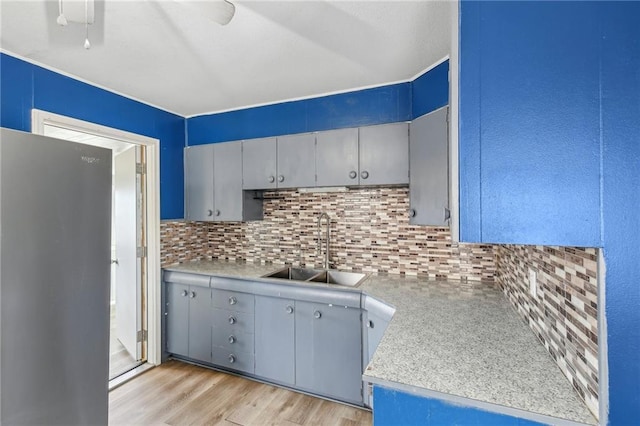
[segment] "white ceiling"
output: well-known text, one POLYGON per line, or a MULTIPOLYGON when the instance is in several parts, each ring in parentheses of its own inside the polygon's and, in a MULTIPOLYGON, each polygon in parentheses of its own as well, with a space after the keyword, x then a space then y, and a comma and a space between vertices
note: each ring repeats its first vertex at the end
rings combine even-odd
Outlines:
POLYGON ((228 25, 220 26, 181 4, 170 0, 96 0, 96 21, 89 29, 90 51, 83 48, 85 30, 81 24, 57 26, 58 1, 31 0, 20 1, 0 0, 0 47, 5 51, 79 78, 94 84, 184 116, 189 116, 330 93, 408 80, 448 55, 450 48, 451 3, 428 1, 253 1, 235 0, 236 14, 228 25))

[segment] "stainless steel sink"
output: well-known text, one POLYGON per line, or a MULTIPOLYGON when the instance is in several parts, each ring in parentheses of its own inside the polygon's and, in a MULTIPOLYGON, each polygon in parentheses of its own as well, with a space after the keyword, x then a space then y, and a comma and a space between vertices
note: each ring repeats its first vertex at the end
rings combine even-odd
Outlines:
POLYGON ((263 277, 284 279, 288 280, 305 281, 323 272, 323 270, 290 267, 286 267, 265 275, 263 277))
POLYGON ((313 282, 356 287, 360 285, 368 276, 368 274, 333 270, 302 268, 286 267, 264 275, 263 278, 273 278, 291 281, 313 282))
POLYGON ((334 284, 347 286, 356 287, 368 276, 367 274, 332 270, 326 270, 315 276, 309 279, 309 281, 326 283, 329 284, 334 284))

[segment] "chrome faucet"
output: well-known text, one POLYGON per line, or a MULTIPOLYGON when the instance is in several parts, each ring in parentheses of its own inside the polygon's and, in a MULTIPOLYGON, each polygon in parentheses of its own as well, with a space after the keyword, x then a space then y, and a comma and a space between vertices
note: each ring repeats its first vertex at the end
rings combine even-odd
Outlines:
POLYGON ((317 222, 317 237, 318 241, 317 245, 318 251, 318 257, 322 256, 321 255, 321 223, 323 218, 326 218, 327 225, 326 234, 326 248, 324 264, 324 269, 329 269, 329 258, 330 236, 330 216, 326 212, 322 212, 319 216, 317 222))

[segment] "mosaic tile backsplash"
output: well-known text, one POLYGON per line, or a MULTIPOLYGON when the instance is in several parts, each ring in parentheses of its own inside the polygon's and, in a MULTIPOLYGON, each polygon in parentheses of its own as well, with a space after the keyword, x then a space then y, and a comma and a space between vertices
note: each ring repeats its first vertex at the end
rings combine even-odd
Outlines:
MULTIPOLYGON (((318 253, 317 219, 324 210, 331 216, 330 266, 338 269, 413 275, 456 280, 493 281, 495 272, 494 251, 491 245, 452 243, 449 229, 445 227, 410 226, 407 213, 409 208, 408 188, 388 188, 353 189, 346 192, 330 193, 303 193, 296 191, 265 192, 264 197, 264 221, 209 223, 177 221, 166 221, 161 224, 162 265, 199 259, 224 259, 266 263, 302 265, 310 267, 323 265, 325 244, 318 253)), ((324 243, 325 228, 323 220, 322 239, 324 243)))
POLYGON ((597 249, 587 248, 511 245, 496 246, 496 281, 524 321, 528 324, 551 355, 595 417, 599 418, 598 377, 598 324, 597 320, 598 300, 598 286, 597 249), (536 298, 532 297, 529 292, 529 270, 536 271, 538 287, 536 298))
MULTIPOLYGON (((331 216, 331 237, 330 256, 331 266, 337 269, 424 276, 438 279, 482 281, 491 283, 495 280, 515 309, 537 336, 594 415, 598 417, 597 249, 582 248, 452 243, 448 227, 410 226, 407 213, 409 206, 408 188, 356 189, 338 193, 303 193, 296 191, 265 192, 264 220, 244 223, 234 222, 215 223, 180 221, 163 221, 161 225, 161 262, 163 266, 201 259, 222 259, 321 267, 324 257, 324 247, 318 252, 317 218, 324 210, 331 216), (536 299, 529 295, 529 269, 537 271, 538 293, 536 299)), ((324 242, 325 225, 320 230, 324 242)))

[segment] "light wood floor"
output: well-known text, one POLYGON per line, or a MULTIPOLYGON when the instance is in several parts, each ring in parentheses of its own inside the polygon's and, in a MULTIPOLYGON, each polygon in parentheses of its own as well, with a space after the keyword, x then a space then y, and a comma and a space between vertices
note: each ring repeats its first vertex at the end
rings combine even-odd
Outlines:
POLYGON ((176 361, 170 361, 147 372, 110 392, 109 425, 131 424, 144 425, 306 425, 371 425, 371 412, 305 395, 280 388, 176 361))

